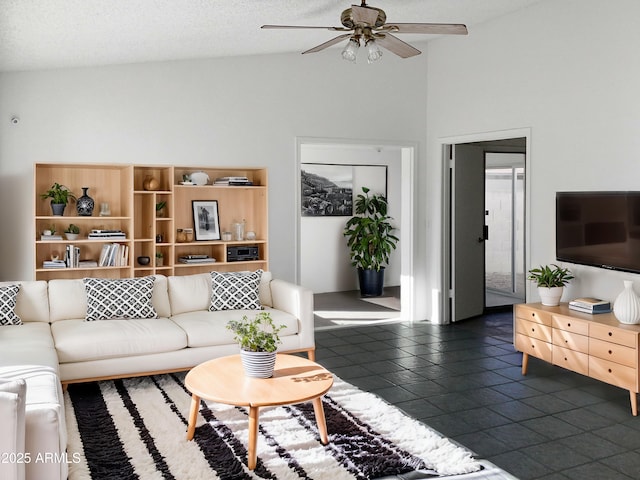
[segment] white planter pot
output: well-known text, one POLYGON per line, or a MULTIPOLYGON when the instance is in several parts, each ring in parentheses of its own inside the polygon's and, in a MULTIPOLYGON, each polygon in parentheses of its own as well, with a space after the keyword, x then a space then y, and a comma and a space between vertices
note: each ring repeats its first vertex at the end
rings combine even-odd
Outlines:
POLYGON ((559 305, 563 292, 564 287, 538 287, 538 292, 541 299, 541 303, 546 306, 555 306, 559 305))
POLYGON ((240 353, 243 366, 246 376, 256 378, 269 378, 273 376, 274 367, 276 358, 276 352, 254 352, 241 350, 240 353))

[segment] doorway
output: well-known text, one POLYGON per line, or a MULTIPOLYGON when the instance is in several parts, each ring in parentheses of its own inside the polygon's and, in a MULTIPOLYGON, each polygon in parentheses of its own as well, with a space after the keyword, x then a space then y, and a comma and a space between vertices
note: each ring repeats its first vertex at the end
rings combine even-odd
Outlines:
POLYGON ((525 168, 525 153, 516 153, 485 152, 485 221, 487 236, 484 243, 485 249, 485 309, 505 306, 525 302, 524 228, 525 168))
POLYGON ((510 137, 475 136, 443 142, 443 285, 448 287, 443 290, 441 312, 443 323, 454 322, 481 315, 490 307, 497 307, 526 301, 524 271, 529 237, 527 231, 528 191, 527 182, 529 130, 520 130, 521 135, 510 137))
MULTIPOLYGON (((415 158, 417 146, 409 143, 379 142, 357 140, 306 138, 297 138, 298 177, 300 179, 303 165, 313 163, 319 164, 350 165, 355 169, 354 186, 359 181, 363 170, 386 164, 388 173, 386 185, 387 195, 390 201, 389 214, 394 218, 400 240, 385 273, 385 296, 389 291, 394 292, 392 300, 399 295, 400 310, 394 317, 410 322, 415 321, 415 297, 413 277, 414 233, 415 158)), ((357 277, 348 257, 348 249, 342 233, 346 217, 335 219, 327 218, 304 218, 299 214, 296 222, 297 238, 296 251, 297 255, 296 282, 313 290, 315 294, 350 292, 357 287, 357 277)), ((361 302, 371 312, 379 307, 373 302, 361 302)), ((296 199, 299 213, 301 211, 301 197, 299 193, 296 199)))

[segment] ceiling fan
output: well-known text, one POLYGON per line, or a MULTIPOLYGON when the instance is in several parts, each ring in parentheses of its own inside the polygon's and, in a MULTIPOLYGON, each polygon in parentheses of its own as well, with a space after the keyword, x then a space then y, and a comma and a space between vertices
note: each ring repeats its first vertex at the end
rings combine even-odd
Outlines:
POLYGON ((338 43, 345 39, 350 39, 342 53, 342 57, 346 60, 355 62, 358 49, 363 41, 367 49, 369 63, 378 60, 382 55, 379 45, 404 59, 420 54, 419 50, 393 35, 398 33, 419 34, 446 34, 467 35, 467 27, 463 24, 419 23, 386 23, 386 14, 382 9, 369 6, 362 0, 361 5, 354 5, 342 12, 341 19, 342 27, 300 26, 274 25, 262 25, 262 29, 326 29, 332 31, 347 32, 302 53, 315 53, 338 43))

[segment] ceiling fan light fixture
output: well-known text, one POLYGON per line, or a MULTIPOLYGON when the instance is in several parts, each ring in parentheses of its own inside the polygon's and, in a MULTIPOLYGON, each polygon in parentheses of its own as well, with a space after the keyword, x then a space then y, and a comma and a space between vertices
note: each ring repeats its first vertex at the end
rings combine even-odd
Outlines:
POLYGON ((354 37, 351 37, 342 52, 342 58, 353 63, 357 62, 356 61, 357 53, 360 46, 360 42, 358 38, 354 37))
POLYGON ((372 63, 378 60, 382 57, 383 52, 377 44, 374 38, 369 38, 366 42, 365 46, 367 47, 367 55, 368 63, 372 63))

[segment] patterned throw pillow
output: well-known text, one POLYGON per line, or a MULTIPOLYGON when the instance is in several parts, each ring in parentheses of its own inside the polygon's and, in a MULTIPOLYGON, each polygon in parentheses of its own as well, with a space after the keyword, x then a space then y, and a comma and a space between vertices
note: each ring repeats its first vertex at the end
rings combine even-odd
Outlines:
POLYGON ((262 308, 259 298, 259 286, 261 277, 263 270, 257 270, 254 272, 211 272, 212 284, 212 291, 210 311, 243 309, 256 310, 262 308))
POLYGON ((22 320, 15 312, 17 296, 20 289, 20 285, 6 285, 4 286, 0 286, 0 326, 17 325, 22 325, 22 320))
POLYGON ((90 321, 116 319, 148 318, 157 318, 157 314, 152 304, 152 296, 155 277, 148 276, 139 278, 121 279, 87 278, 83 279, 87 296, 87 311, 85 320, 90 321))

